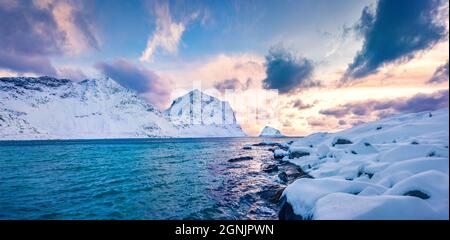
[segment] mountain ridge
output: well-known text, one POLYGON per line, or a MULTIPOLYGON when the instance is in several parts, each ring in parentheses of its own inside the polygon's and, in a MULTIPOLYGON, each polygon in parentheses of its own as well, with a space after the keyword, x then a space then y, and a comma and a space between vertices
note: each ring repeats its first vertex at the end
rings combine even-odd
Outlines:
POLYGON ((180 126, 172 122, 161 112, 131 90, 122 86, 111 78, 89 79, 78 82, 67 79, 61 79, 45 76, 41 77, 0 77, 0 139, 7 140, 54 139, 84 139, 107 138, 190 137, 227 137, 233 132, 221 131, 210 131, 217 127, 212 126, 202 132, 211 132, 217 135, 202 135, 201 126, 195 131, 185 126, 180 126))

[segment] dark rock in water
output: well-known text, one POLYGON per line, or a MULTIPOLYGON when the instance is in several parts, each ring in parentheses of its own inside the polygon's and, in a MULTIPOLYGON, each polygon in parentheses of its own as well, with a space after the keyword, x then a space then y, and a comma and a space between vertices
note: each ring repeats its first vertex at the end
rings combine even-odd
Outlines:
POLYGON ((283 192, 285 188, 285 187, 278 185, 271 185, 266 187, 261 191, 257 194, 263 199, 269 202, 274 203, 278 203, 283 192))
POLYGON ((291 163, 287 163, 284 168, 288 178, 288 180, 292 182, 293 181, 299 178, 314 178, 308 174, 309 173, 304 172, 302 168, 298 166, 291 163))
POLYGON ((269 173, 278 171, 279 168, 278 167, 276 164, 272 164, 265 166, 263 169, 263 171, 269 173))
POLYGON ((253 148, 249 145, 245 145, 242 149, 246 150, 250 150, 253 148))
POLYGON ((272 142, 261 142, 259 143, 253 144, 253 146, 268 146, 277 147, 281 147, 281 144, 280 143, 272 142))
POLYGON ((277 160, 282 159, 284 158, 284 155, 274 155, 274 159, 279 159, 277 160))
POLYGON ((417 190, 411 190, 413 191, 409 191, 403 194, 405 196, 410 196, 417 197, 423 199, 429 199, 430 197, 429 195, 421 191, 417 190))
POLYGON ((418 145, 419 143, 419 142, 415 140, 410 143, 413 145, 418 145))
POLYGON ((253 158, 254 157, 246 156, 242 156, 244 157, 232 158, 234 159, 229 159, 228 162, 236 162, 243 161, 252 160, 253 158))
POLYGON ((289 179, 296 180, 294 179, 300 178, 304 176, 305 175, 300 172, 293 172, 288 174, 287 174, 289 179))
POLYGON ((347 139, 343 138, 338 138, 337 141, 336 139, 332 145, 334 147, 336 145, 352 144, 353 142, 347 139))
POLYGON ((280 210, 278 214, 279 220, 304 220, 302 216, 298 215, 295 214, 292 207, 287 201, 286 197, 285 196, 281 198, 280 203, 280 210))
POLYGON ((382 126, 379 126, 375 129, 377 130, 381 130, 382 128, 382 126))
MULTIPOLYGON (((279 143, 273 142, 261 142, 259 143, 254 144, 251 146, 264 146, 275 147, 280 148, 286 151, 290 148, 289 147, 279 143)), ((274 151, 275 149, 274 147, 273 150, 269 149, 267 150, 271 151, 274 151)))
POLYGON ((295 142, 292 140, 290 141, 288 141, 287 144, 290 145, 295 142))
POLYGON ((367 147, 371 146, 371 144, 367 142, 366 142, 363 144, 367 147))
POLYGON ((288 182, 288 176, 286 172, 283 171, 278 174, 278 178, 283 182, 288 182))
POLYGON ((358 153, 356 151, 352 150, 351 153, 356 155, 358 153))
POLYGON ((304 151, 291 151, 293 152, 289 152, 289 159, 298 158, 305 156, 311 155, 309 154, 311 153, 304 151))

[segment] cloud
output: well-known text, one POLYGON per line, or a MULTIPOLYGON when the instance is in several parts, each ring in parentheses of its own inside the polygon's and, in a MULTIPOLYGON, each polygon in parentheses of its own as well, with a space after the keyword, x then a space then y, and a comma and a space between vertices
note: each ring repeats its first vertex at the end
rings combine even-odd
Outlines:
POLYGON ((82 70, 74 68, 68 67, 62 67, 58 69, 58 77, 72 80, 79 81, 87 79, 87 77, 82 70))
POLYGON ((351 116, 362 117, 369 116, 374 114, 379 118, 385 117, 390 115, 404 113, 412 113, 426 111, 432 111, 443 108, 448 107, 449 103, 449 93, 448 89, 442 89, 429 94, 419 93, 413 96, 406 98, 405 97, 393 99, 377 100, 369 100, 347 103, 333 108, 321 110, 319 113, 324 115, 331 116, 338 118, 342 118, 351 116))
POLYGON ((341 119, 338 121, 338 124, 342 126, 347 124, 347 122, 345 120, 341 119))
POLYGON ((282 126, 286 128, 289 128, 293 126, 292 122, 288 120, 284 120, 282 123, 282 126))
POLYGON ((330 121, 330 119, 326 117, 322 116, 309 116, 311 117, 307 117, 306 120, 310 128, 314 129, 314 131, 321 131, 325 130, 327 131, 330 129, 338 129, 339 127, 339 125, 334 121, 330 121))
POLYGON ((442 2, 439 0, 431 0, 427 1, 419 0, 398 0, 394 1, 386 0, 379 0, 375 10, 370 7, 366 7, 363 11, 360 19, 355 28, 363 39, 363 47, 355 56, 352 63, 348 65, 347 69, 341 80, 345 83, 377 72, 379 68, 387 64, 408 61, 412 59, 417 52, 423 51, 428 49, 447 36, 447 31, 445 26, 435 20, 442 2))
POLYGON ((298 100, 295 100, 291 102, 292 106, 293 107, 298 109, 301 110, 310 108, 314 106, 313 104, 308 104, 304 103, 301 99, 296 99, 298 100))
POLYGON ((432 84, 437 84, 445 82, 449 80, 449 62, 447 59, 447 62, 436 69, 433 75, 427 82, 427 83, 432 84))
POLYGON ((168 2, 161 4, 154 4, 154 12, 156 16, 156 29, 152 36, 148 39, 146 48, 141 55, 140 60, 150 62, 152 61, 152 57, 156 50, 160 49, 164 50, 169 53, 173 53, 177 52, 181 39, 182 35, 185 30, 185 25, 181 22, 174 22, 171 17, 168 2))
POLYGON ((34 73, 39 74, 56 75, 57 71, 49 59, 53 56, 59 56, 67 54, 77 54, 89 48, 97 48, 99 44, 93 28, 89 21, 89 2, 73 0, 61 0, 57 1, 49 0, 45 1, 29 0, 19 1, 1 0, 0 5, 0 68, 7 69, 21 73, 34 73))
POLYGON ((326 120, 322 118, 312 117, 308 117, 307 120, 308 124, 313 127, 322 127, 327 126, 326 121, 326 120))
POLYGON ((241 83, 238 79, 234 78, 231 79, 228 79, 218 82, 214 84, 214 88, 216 88, 219 92, 223 93, 227 90, 231 90, 233 91, 240 90, 244 91, 248 89, 252 84, 253 80, 250 78, 249 77, 245 83, 241 83))
POLYGON ((214 88, 216 84, 225 85, 229 83, 219 84, 225 81, 234 79, 239 80, 241 84, 246 85, 249 78, 252 79, 249 87, 255 88, 260 87, 261 81, 265 76, 264 58, 262 56, 249 54, 238 54, 234 55, 220 54, 215 56, 203 59, 199 59, 194 62, 188 62, 178 65, 171 65, 169 69, 159 73, 176 82, 180 88, 192 88, 192 83, 195 81, 202 81, 202 88, 214 88))
POLYGON ((149 102, 158 107, 162 107, 169 99, 170 95, 169 91, 170 87, 168 83, 159 78, 155 73, 145 68, 140 67, 129 61, 125 60, 118 60, 112 63, 108 63, 102 62, 95 64, 95 68, 101 71, 105 75, 113 79, 123 86, 145 96, 149 102))
POLYGON ((319 83, 312 80, 314 66, 311 60, 304 58, 299 58, 295 57, 284 49, 282 48, 272 48, 266 58, 266 73, 267 77, 263 80, 263 87, 266 89, 277 89, 282 94, 291 93, 298 90, 319 86, 319 83))

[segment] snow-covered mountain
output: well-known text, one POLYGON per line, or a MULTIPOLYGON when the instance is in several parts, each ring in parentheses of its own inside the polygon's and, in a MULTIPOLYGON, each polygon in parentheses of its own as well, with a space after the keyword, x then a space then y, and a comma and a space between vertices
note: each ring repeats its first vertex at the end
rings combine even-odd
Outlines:
POLYGON ((265 126, 262 130, 259 136, 260 137, 283 137, 285 136, 281 134, 280 130, 273 128, 269 126, 265 126))
POLYGON ((282 215, 293 211, 299 218, 307 219, 449 219, 449 109, 443 109, 433 112, 414 113, 390 117, 377 121, 360 125, 337 133, 318 133, 299 139, 291 144, 283 159, 299 166, 313 178, 299 178, 285 189, 283 195, 285 200, 282 215))
MULTIPOLYGON (((81 139, 104 138, 132 138, 155 137, 203 137, 202 131, 210 132, 213 137, 235 136, 237 131, 226 131, 219 127, 211 127, 211 129, 204 129, 200 127, 198 131, 192 131, 171 122, 162 113, 132 91, 123 87, 110 78, 75 82, 70 80, 47 77, 16 77, 12 78, 0 78, 0 140, 15 139, 81 139)), ((238 124, 233 124, 234 129, 240 128, 238 124)))
POLYGON ((170 107, 163 114, 179 129, 181 134, 186 135, 192 135, 205 137, 222 136, 237 137, 246 136, 239 125, 236 120, 235 114, 228 102, 222 101, 212 96, 206 94, 196 89, 174 100, 170 107))

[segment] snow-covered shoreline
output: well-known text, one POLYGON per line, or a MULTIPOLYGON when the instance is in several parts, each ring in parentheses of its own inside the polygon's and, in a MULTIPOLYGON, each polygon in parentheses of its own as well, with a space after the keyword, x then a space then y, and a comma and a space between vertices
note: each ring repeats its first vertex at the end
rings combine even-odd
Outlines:
POLYGON ((448 108, 432 112, 415 113, 391 117, 374 122, 364 124, 336 133, 316 133, 293 142, 285 153, 277 153, 283 155, 282 161, 287 161, 298 166, 314 178, 300 178, 289 184, 283 192, 281 199, 282 206, 280 214, 280 218, 309 219, 449 219, 449 213, 449 151, 449 141, 448 108))

